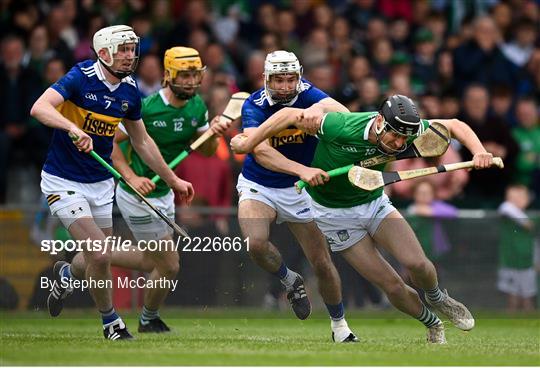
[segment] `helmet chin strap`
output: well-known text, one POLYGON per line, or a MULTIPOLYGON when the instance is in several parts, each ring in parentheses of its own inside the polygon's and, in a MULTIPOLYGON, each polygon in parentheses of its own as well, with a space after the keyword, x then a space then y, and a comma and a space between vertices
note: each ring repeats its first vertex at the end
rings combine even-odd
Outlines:
POLYGON ((375 128, 375 132, 377 143, 377 147, 378 151, 385 155, 393 155, 398 154, 404 151, 408 146, 407 142, 400 148, 399 149, 395 149, 388 146, 382 141, 382 137, 387 134, 387 130, 385 129, 383 123, 383 128, 379 129, 375 128))
POLYGON ((132 71, 115 71, 109 66, 100 58, 98 56, 98 59, 101 65, 109 72, 114 76, 120 80, 132 74, 134 72, 132 71))

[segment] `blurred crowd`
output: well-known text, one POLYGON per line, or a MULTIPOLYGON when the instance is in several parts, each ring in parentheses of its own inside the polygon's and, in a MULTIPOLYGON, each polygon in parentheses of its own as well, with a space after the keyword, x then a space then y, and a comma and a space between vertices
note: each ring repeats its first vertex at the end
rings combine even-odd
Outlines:
MULTIPOLYGON (((354 111, 374 111, 386 95, 398 93, 410 96, 416 101, 423 118, 458 118, 468 123, 478 135, 488 150, 505 160, 505 170, 462 171, 430 177, 436 199, 453 202, 462 207, 494 207, 503 200, 506 186, 517 183, 527 186, 535 198, 534 206, 540 209, 540 39, 539 34, 540 0, 266 0, 102 0, 2 0, 0 22, 1 45, 0 84, 0 203, 10 202, 9 187, 37 183, 51 132, 30 117, 29 110, 36 98, 77 62, 94 57, 90 46, 95 30, 111 24, 130 24, 141 38, 141 55, 136 77, 142 98, 158 90, 162 76, 162 55, 167 48, 182 45, 197 48, 207 68, 200 92, 207 103, 211 117, 222 112, 231 94, 240 90, 251 92, 262 87, 264 58, 271 50, 284 49, 296 53, 303 65, 305 78, 354 111), (12 181, 18 171, 30 169, 34 180, 12 181)), ((200 204, 227 208, 235 203, 233 187, 244 157, 230 152, 227 141, 240 130, 238 124, 222 139, 216 156, 208 158, 193 154, 177 169, 180 176, 194 183, 200 204)), ((393 168, 402 169, 470 159, 470 154, 453 143, 445 156, 432 160, 400 161, 393 168)), ((394 201, 411 201, 416 185, 413 181, 389 187, 394 201)))

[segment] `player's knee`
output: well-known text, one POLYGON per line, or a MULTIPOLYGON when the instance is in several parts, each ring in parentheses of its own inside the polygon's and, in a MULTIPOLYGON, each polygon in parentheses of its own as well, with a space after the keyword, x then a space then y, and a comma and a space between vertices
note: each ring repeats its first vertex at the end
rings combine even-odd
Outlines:
POLYGON ((265 253, 268 246, 268 240, 266 237, 262 236, 250 236, 249 239, 249 251, 252 256, 256 256, 265 253))
POLYGON ((104 254, 97 252, 93 252, 92 254, 87 257, 88 262, 88 266, 90 266, 95 269, 100 270, 106 271, 110 266, 111 264, 111 258, 112 258, 110 254, 104 254))
POLYGON ((322 278, 327 278, 331 277, 334 273, 335 268, 329 257, 318 257, 315 259, 311 261, 313 262, 311 262, 314 272, 319 279, 322 278))
POLYGON ((179 259, 177 258, 171 258, 173 259, 168 259, 164 262, 161 262, 158 267, 158 270, 161 275, 162 276, 170 280, 175 279, 179 272, 180 268, 179 259))
POLYGON ((426 274, 430 272, 434 267, 430 260, 425 257, 418 259, 416 259, 411 262, 406 266, 409 271, 410 272, 414 275, 426 274))

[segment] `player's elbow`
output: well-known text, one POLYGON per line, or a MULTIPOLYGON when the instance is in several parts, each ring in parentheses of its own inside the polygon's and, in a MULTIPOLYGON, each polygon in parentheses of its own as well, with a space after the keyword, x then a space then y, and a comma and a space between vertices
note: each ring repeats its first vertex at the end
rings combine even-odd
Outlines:
POLYGON ((30 111, 30 115, 34 118, 39 120, 40 113, 42 109, 42 104, 40 100, 38 99, 33 105, 30 111))

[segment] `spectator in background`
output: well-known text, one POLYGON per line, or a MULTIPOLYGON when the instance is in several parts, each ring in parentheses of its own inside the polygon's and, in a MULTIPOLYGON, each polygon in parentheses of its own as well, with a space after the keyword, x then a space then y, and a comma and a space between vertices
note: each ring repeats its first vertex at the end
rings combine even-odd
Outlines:
POLYGON ((24 39, 27 39, 34 27, 38 24, 40 15, 37 5, 30 2, 20 1, 14 1, 9 5, 9 9, 12 16, 8 21, 7 33, 15 34, 24 39))
POLYGON ((401 18, 395 18, 390 22, 389 26, 389 30, 388 34, 392 43, 394 50, 404 52, 408 52, 410 48, 409 47, 409 39, 410 29, 409 24, 405 19, 401 18))
POLYGON ((135 32, 140 38, 139 44, 140 46, 140 56, 142 57, 149 53, 157 52, 157 46, 154 38, 151 32, 152 30, 152 25, 150 15, 145 12, 141 12, 134 15, 131 19, 131 24, 135 32))
POLYGON ((140 63, 137 69, 136 81, 137 81, 139 92, 142 98, 146 97, 161 89, 161 81, 163 73, 161 60, 154 54, 147 54, 141 58, 140 63))
POLYGON ((95 54, 92 48, 93 35, 100 29, 104 28, 106 26, 104 18, 98 13, 90 13, 87 20, 88 24, 80 39, 78 44, 74 50, 74 57, 77 62, 82 61, 87 59, 91 59, 95 58, 95 54))
MULTIPOLYGON (((371 69, 369 61, 365 56, 357 55, 351 59, 347 69, 348 74, 342 77, 345 84, 338 88, 336 99, 346 105, 356 100, 359 96, 361 85, 365 79, 371 74, 371 69)), ((352 110, 358 111, 356 108, 352 110)))
POLYGON ((43 73, 43 92, 51 85, 58 81, 62 76, 66 74, 66 67, 61 58, 51 58, 46 62, 43 73))
POLYGON ((423 180, 418 182, 414 185, 413 192, 413 198, 414 202, 407 208, 408 220, 414 230, 423 249, 429 259, 437 266, 437 262, 441 256, 450 251, 451 245, 443 226, 441 219, 447 219, 456 218, 458 214, 458 210, 453 206, 437 199, 435 194, 436 188, 433 182, 427 180, 423 180))
MULTIPOLYGON (((219 139, 218 147, 215 156, 227 163, 231 168, 233 178, 238 176, 242 168, 242 164, 245 157, 245 154, 236 154, 231 151, 229 143, 232 137, 240 133, 240 118, 232 122, 231 126, 219 139)), ((216 86, 209 91, 208 106, 209 112, 212 117, 223 113, 231 97, 231 91, 225 86, 216 86)), ((232 195, 236 197, 236 191, 233 191, 232 195)))
POLYGON ((264 70, 265 54, 258 49, 250 54, 246 62, 245 68, 245 72, 243 76, 243 81, 241 85, 241 90, 246 91, 252 91, 260 89, 264 86, 264 78, 263 74, 264 70))
MULTIPOLYGON (((376 8, 376 4, 375 0, 356 0, 349 2, 342 14, 349 20, 349 24, 351 24, 351 27, 356 30, 360 33, 366 30, 369 20, 379 14, 376 8)), ((358 35, 354 33, 353 37, 358 37, 358 35)))
POLYGON ((355 109, 351 109, 351 111, 376 111, 380 108, 382 98, 378 81, 372 77, 367 77, 361 82, 360 89, 360 94, 358 100, 359 106, 355 109))
POLYGON ((436 79, 437 75, 437 69, 436 56, 437 46, 434 39, 433 33, 429 30, 425 28, 418 29, 414 36, 415 51, 412 66, 412 78, 421 82, 424 90, 428 86, 430 82, 436 79))
POLYGON ((540 121, 538 117, 538 108, 534 100, 529 97, 525 97, 518 100, 516 106, 516 112, 518 125, 512 129, 512 134, 521 149, 517 158, 516 166, 515 181, 526 186, 534 191, 537 197, 540 197, 540 121))
POLYGON ((313 28, 323 27, 323 29, 327 29, 331 23, 333 16, 330 8, 324 4, 318 5, 316 9, 313 9, 313 5, 311 1, 300 1, 292 1, 290 5, 291 9, 294 14, 296 27, 295 31, 300 39, 304 39, 313 28))
POLYGON ((351 29, 346 18, 342 17, 339 17, 334 20, 333 25, 330 31, 331 49, 331 56, 330 58, 333 64, 341 70, 346 71, 349 63, 354 55, 359 55, 365 52, 363 45, 355 41, 351 36, 351 29))
POLYGON ((486 15, 475 19, 473 27, 474 32, 473 39, 458 47, 454 52, 453 61, 456 85, 461 93, 469 84, 476 82, 483 84, 488 87, 498 84, 503 84, 514 87, 517 75, 515 69, 501 51, 498 45, 502 40, 500 32, 492 19, 486 15))
MULTIPOLYGON (((300 54, 301 46, 301 42, 299 37, 296 31, 296 22, 294 14, 291 9, 283 9, 278 12, 277 17, 277 28, 275 31, 278 36, 278 39, 281 46, 282 47, 296 54, 300 54)), ((273 22, 276 22, 276 19, 273 19, 273 22)))
MULTIPOLYGON (((175 24, 163 38, 161 46, 160 56, 164 54, 165 50, 178 44, 187 44, 191 47, 196 47, 189 43, 188 36, 195 30, 203 30, 207 35, 211 35, 211 25, 212 19, 211 12, 207 6, 207 2, 196 0, 187 0, 185 3, 185 7, 181 17, 177 19, 175 24)), ((205 54, 203 49, 195 48, 203 55, 205 54)))
MULTIPOLYGON (((469 124, 488 152, 503 159, 506 167, 502 170, 472 170, 470 173, 470 181, 466 189, 467 194, 475 197, 478 202, 477 206, 488 205, 498 198, 503 198, 504 191, 511 181, 515 168, 515 162, 519 148, 511 134, 509 126, 500 120, 488 117, 489 96, 486 87, 478 84, 471 84, 465 91, 463 98, 463 111, 459 119, 469 124)), ((469 160, 471 156, 467 150, 463 150, 462 155, 464 160, 469 160)))
POLYGON ((274 33, 266 33, 261 37, 260 42, 259 48, 265 55, 273 52, 282 48, 278 38, 276 34, 274 33))
POLYGON ((220 44, 216 43, 210 43, 204 52, 204 56, 203 58, 208 68, 215 73, 219 71, 223 71, 228 74, 236 80, 239 74, 234 65, 231 61, 226 52, 224 48, 220 44))
POLYGON ((459 115, 460 111, 460 101, 458 96, 452 90, 448 90, 442 93, 441 100, 441 113, 440 118, 451 119, 459 115))
POLYGON ((307 70, 306 75, 307 79, 309 80, 321 90, 325 92, 330 96, 335 96, 335 81, 333 68, 329 64, 325 63, 322 63, 312 66, 307 70))
MULTIPOLYGON (((275 5, 268 2, 264 2, 257 8, 256 13, 249 22, 245 22, 241 23, 240 33, 253 48, 256 48, 264 37, 268 34, 274 34, 277 30, 277 10, 275 5)), ((262 51, 266 54, 265 50, 262 51)))
POLYGON ((393 53, 393 49, 391 44, 388 39, 383 38, 378 40, 374 42, 370 49, 371 55, 371 67, 373 75, 380 81, 387 80, 389 79, 390 71, 390 62, 392 58, 393 53))
POLYGON ((441 116, 441 103, 439 98, 436 94, 431 91, 427 91, 419 97, 419 106, 421 110, 421 115, 426 119, 433 119, 441 116))
POLYGON ((501 1, 494 5, 490 12, 495 25, 500 32, 503 39, 508 39, 512 23, 512 10, 510 5, 506 2, 501 1))
MULTIPOLYGON (((314 26, 323 29, 328 32, 331 32, 331 29, 340 18, 335 18, 334 13, 331 7, 326 4, 319 4, 314 8, 313 13, 314 26)), ((301 1, 295 1, 298 2, 303 2, 301 1)))
POLYGON ((28 145, 28 141, 30 125, 30 108, 39 95, 40 91, 40 76, 32 70, 24 67, 22 63, 25 50, 23 40, 17 35, 7 35, 2 39, 0 47, 1 62, 0 67, 0 109, 1 113, 0 118, 0 203, 4 203, 7 186, 8 163, 26 156, 27 151, 31 151, 35 148, 28 145))
POLYGON ((377 16, 370 19, 367 24, 367 28, 364 37, 364 42, 371 47, 377 42, 381 40, 384 40, 388 39, 387 34, 387 26, 383 18, 377 16))
POLYGON ((54 56, 54 51, 49 48, 48 35, 46 27, 43 25, 37 25, 31 32, 29 40, 28 48, 24 55, 22 63, 26 67, 33 69, 36 73, 41 74, 43 73, 44 66, 48 59, 54 56))
POLYGON ((525 19, 518 19, 514 26, 515 30, 513 39, 509 42, 502 45, 501 49, 506 58, 519 68, 524 67, 527 63, 532 55, 534 48, 535 41, 537 37, 538 25, 529 19, 523 18, 525 19))
POLYGON ((425 22, 425 27, 431 32, 433 36, 433 40, 436 46, 436 49, 439 49, 444 46, 444 39, 446 34, 447 28, 447 21, 444 13, 440 12, 431 12, 429 16, 425 22))
POLYGON ((64 31, 70 33, 69 29, 71 26, 68 22, 64 8, 58 5, 51 8, 50 12, 48 13, 46 23, 48 31, 50 47, 55 51, 55 55, 63 60, 68 69, 72 67, 74 63, 73 51, 64 39, 63 35, 65 35, 64 31))
POLYGON ((514 116, 512 112, 512 101, 513 95, 511 90, 508 86, 502 85, 492 87, 491 92, 490 110, 488 113, 490 119, 496 119, 501 121, 505 124, 509 126, 515 126, 516 122, 514 116))
POLYGON ((330 58, 330 42, 329 33, 323 29, 319 28, 320 29, 315 29, 310 33, 306 43, 302 47, 302 58, 304 67, 308 69, 314 66, 327 63, 330 58))
MULTIPOLYGON (((151 32, 155 37, 158 44, 163 44, 166 39, 168 33, 174 25, 174 21, 172 17, 171 5, 169 0, 155 0, 151 2, 151 16, 152 30, 151 32)), ((189 46, 199 50, 201 49, 193 46, 189 46)))
POLYGON ((529 190, 523 185, 511 185, 506 190, 506 199, 499 207, 498 211, 502 219, 499 227, 499 254, 498 289, 507 295, 507 307, 509 312, 514 312, 518 310, 530 311, 534 310, 534 297, 537 293, 536 273, 533 266, 534 232, 535 226, 525 212, 530 202, 529 190))

